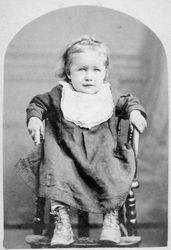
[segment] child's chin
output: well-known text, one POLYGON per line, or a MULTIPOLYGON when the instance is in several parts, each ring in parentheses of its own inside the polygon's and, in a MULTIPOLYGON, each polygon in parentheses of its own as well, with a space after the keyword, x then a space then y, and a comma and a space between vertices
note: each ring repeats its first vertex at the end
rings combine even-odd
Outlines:
POLYGON ((89 88, 83 90, 80 92, 87 94, 91 94, 92 95, 97 93, 98 91, 99 93, 99 89, 89 88))

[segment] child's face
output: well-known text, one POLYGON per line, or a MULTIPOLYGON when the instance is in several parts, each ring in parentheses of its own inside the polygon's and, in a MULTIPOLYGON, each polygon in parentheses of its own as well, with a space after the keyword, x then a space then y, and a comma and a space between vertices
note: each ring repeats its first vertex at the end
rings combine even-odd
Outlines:
POLYGON ((94 94, 98 92, 100 90, 105 78, 107 70, 105 65, 105 61, 106 59, 104 55, 99 53, 98 51, 88 50, 87 51, 80 53, 76 53, 72 55, 70 69, 69 78, 71 79, 71 83, 73 87, 76 91, 81 92, 88 94, 94 94))

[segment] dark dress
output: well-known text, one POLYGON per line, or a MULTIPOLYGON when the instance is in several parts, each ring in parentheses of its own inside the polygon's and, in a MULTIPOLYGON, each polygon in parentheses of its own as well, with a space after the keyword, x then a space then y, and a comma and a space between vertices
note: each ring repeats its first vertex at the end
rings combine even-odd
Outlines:
POLYGON ((35 189, 35 185, 33 181, 33 176, 36 176, 38 195, 63 202, 78 209, 96 213, 101 213, 111 209, 119 208, 123 204, 130 189, 135 170, 135 162, 134 153, 131 147, 121 146, 118 142, 116 132, 116 116, 127 120, 131 111, 135 109, 139 110, 146 116, 144 110, 137 99, 129 94, 118 97, 114 97, 114 103, 115 105, 112 116, 109 120, 89 129, 79 127, 74 123, 66 120, 63 116, 60 105, 62 86, 58 85, 48 93, 34 97, 27 108, 27 121, 34 116, 38 117, 42 120, 46 119, 45 141, 36 149, 38 150, 20 161, 17 165, 18 170, 25 180, 29 184, 35 189))

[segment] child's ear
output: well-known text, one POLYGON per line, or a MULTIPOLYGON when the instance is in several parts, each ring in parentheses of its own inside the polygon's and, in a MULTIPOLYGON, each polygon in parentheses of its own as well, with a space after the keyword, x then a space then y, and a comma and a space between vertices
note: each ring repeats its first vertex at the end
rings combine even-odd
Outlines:
POLYGON ((67 79, 71 79, 70 72, 68 68, 65 73, 67 74, 65 75, 69 78, 67 79))
POLYGON ((71 78, 70 74, 67 74, 67 76, 70 80, 71 78))
POLYGON ((109 78, 109 69, 107 67, 105 76, 104 81, 104 82, 108 82, 109 78))

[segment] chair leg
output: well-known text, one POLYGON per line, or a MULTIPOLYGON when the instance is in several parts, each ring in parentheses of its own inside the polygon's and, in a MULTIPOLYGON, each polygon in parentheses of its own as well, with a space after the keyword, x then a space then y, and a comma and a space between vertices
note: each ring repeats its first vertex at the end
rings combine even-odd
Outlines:
POLYGON ((34 219, 33 231, 35 235, 42 235, 44 227, 44 221, 45 205, 45 198, 43 197, 37 197, 35 201, 36 209, 34 219))
POLYGON ((126 209, 126 220, 127 218, 126 225, 129 237, 130 236, 137 236, 138 232, 137 234, 137 227, 136 210, 136 206, 135 202, 136 202, 135 198, 134 191, 131 189, 128 194, 125 205, 126 209))
POLYGON ((89 216, 87 212, 83 211, 80 210, 78 213, 78 237, 89 237, 89 216))

